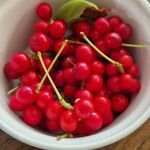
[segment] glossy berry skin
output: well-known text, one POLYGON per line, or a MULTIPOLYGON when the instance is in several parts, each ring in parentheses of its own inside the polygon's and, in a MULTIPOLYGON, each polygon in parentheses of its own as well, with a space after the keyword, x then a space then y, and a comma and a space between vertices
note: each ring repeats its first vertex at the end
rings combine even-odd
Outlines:
POLYGON ((139 68, 136 64, 133 64, 127 71, 132 77, 136 77, 135 78, 139 76, 139 71, 140 73, 139 68))
POLYGON ((75 99, 86 99, 90 101, 94 100, 93 99, 93 96, 91 92, 89 90, 85 89, 80 89, 82 90, 78 90, 75 95, 75 99))
POLYGON ((119 34, 123 42, 128 41, 126 40, 130 40, 129 39, 132 35, 132 29, 130 25, 129 24, 121 23, 121 24, 115 27, 114 30, 115 32, 119 34))
POLYGON ((36 104, 39 108, 45 111, 46 108, 49 103, 53 98, 52 92, 51 94, 49 91, 45 90, 41 90, 39 94, 37 95, 36 104))
POLYGON ((70 56, 66 56, 63 60, 62 63, 62 67, 65 68, 73 67, 76 62, 76 57, 72 56, 74 55, 68 55, 70 56))
POLYGON ((104 114, 100 115, 102 116, 102 121, 104 126, 108 126, 109 125, 113 122, 114 118, 113 114, 111 110, 108 110, 110 111, 106 111, 104 114))
POLYGON ((106 112, 111 110, 111 106, 110 101, 108 98, 100 96, 97 96, 94 101, 94 103, 95 111, 99 113, 100 114, 105 114, 106 112))
POLYGON ((133 79, 132 84, 132 86, 130 90, 131 93, 135 94, 139 93, 139 92, 141 88, 141 84, 139 80, 135 79, 133 79))
POLYGON ((111 107, 113 111, 120 113, 124 111, 125 111, 125 110, 128 106, 129 105, 129 101, 127 97, 125 95, 121 94, 116 94, 118 95, 114 95, 111 100, 111 107))
POLYGON ((48 21, 52 16, 52 9, 51 5, 50 5, 47 3, 40 3, 37 7, 37 16, 41 18, 43 20, 44 20, 48 21))
POLYGON ((63 87, 64 83, 63 75, 63 71, 61 70, 60 70, 56 73, 55 78, 55 84, 59 87, 63 87))
POLYGON ((22 104, 26 106, 32 104, 34 101, 36 97, 34 92, 32 88, 29 86, 21 86, 16 92, 16 97, 18 101, 22 104))
POLYGON ((20 79, 23 85, 32 85, 34 83, 38 82, 39 80, 37 73, 34 71, 30 70, 30 71, 24 73, 21 77, 21 79, 20 79))
POLYGON ((107 81, 107 85, 110 90, 115 93, 121 91, 120 79, 119 76, 112 76, 114 77, 110 77, 107 81))
POLYGON ((11 65, 9 64, 11 63, 7 63, 4 67, 4 71, 5 75, 8 79, 17 79, 19 75, 16 71, 14 71, 11 65))
POLYGON ((60 116, 64 110, 64 108, 62 107, 58 101, 54 100, 52 102, 51 100, 46 109, 46 117, 50 120, 57 120, 61 117, 60 116))
POLYGON ((131 67, 133 63, 133 58, 129 55, 125 54, 127 55, 123 55, 119 58, 119 62, 123 65, 123 67, 127 69, 131 67))
POLYGON ((89 91, 94 92, 95 92, 95 93, 100 91, 102 89, 103 85, 103 81, 102 77, 95 74, 92 74, 87 80, 85 86, 89 91))
POLYGON ((121 39, 120 35, 114 32, 113 32, 106 34, 104 38, 104 42, 108 48, 115 49, 116 49, 120 47, 122 42, 121 39))
POLYGON ((98 32, 100 31, 94 30, 93 29, 90 35, 90 39, 94 42, 96 42, 98 40, 102 40, 102 35, 98 32))
POLYGON ((84 122, 87 126, 87 127, 93 131, 96 131, 102 128, 103 122, 102 123, 102 118, 98 113, 94 112, 93 112, 90 117, 89 117, 84 120, 84 122))
POLYGON ((99 31, 101 34, 105 34, 111 31, 111 27, 107 19, 102 17, 98 18, 95 22, 95 29, 99 31))
POLYGON ((77 47, 76 52, 76 56, 77 60, 82 62, 91 63, 94 59, 94 54, 92 48, 91 48, 87 45, 81 45, 77 47))
POLYGON ((108 17, 108 21, 110 25, 113 29, 117 26, 121 24, 122 22, 121 18, 117 16, 113 16, 109 18, 108 17))
POLYGON ((111 64, 107 64, 105 67, 105 72, 107 76, 113 76, 118 74, 119 73, 118 69, 115 65, 111 64))
POLYGON ((92 102, 88 100, 84 99, 80 99, 82 100, 78 100, 75 104, 74 107, 74 111, 77 117, 81 119, 84 119, 90 117, 90 116, 94 110, 94 106, 92 102))
POLYGON ((33 105, 30 105, 30 106, 26 108, 23 114, 23 118, 24 122, 31 126, 35 126, 39 124, 41 122, 42 118, 42 113, 40 109, 33 105))
POLYGON ((98 96, 108 98, 110 98, 112 94, 112 92, 108 87, 105 83, 103 87, 98 94, 98 96))
POLYGON ((46 123, 46 129, 47 127, 48 131, 53 132, 57 132, 61 130, 61 129, 60 125, 59 120, 47 120, 46 123))
POLYGON ((50 47, 50 43, 48 37, 45 35, 41 33, 34 33, 36 34, 32 35, 29 41, 29 46, 33 52, 37 53, 39 51, 43 53, 44 52, 48 51, 49 47, 50 47))
POLYGON ((20 52, 16 52, 11 56, 10 60, 10 64, 13 70, 18 73, 23 73, 27 71, 31 66, 31 61, 29 57, 29 56, 24 53, 20 52))
POLYGON ((86 21, 80 21, 76 23, 74 27, 74 32, 76 36, 78 39, 82 39, 82 37, 80 33, 80 32, 84 32, 84 33, 88 38, 90 36, 91 28, 90 24, 86 21))
POLYGON ((36 23, 34 27, 35 32, 38 33, 48 34, 48 22, 41 20, 40 20, 37 22, 36 23))
POLYGON ((60 125, 61 127, 65 132, 72 133, 76 130, 78 123, 78 121, 76 117, 73 113, 74 112, 70 111, 66 110, 67 111, 64 111, 60 118, 60 125))
POLYGON ((62 20, 56 20, 50 24, 48 28, 49 34, 54 38, 61 38, 65 35, 67 28, 66 27, 66 23, 62 20))
MULTIPOLYGON (((66 55, 71 53, 72 52, 72 48, 73 48, 72 44, 68 42, 64 49, 63 50, 62 55, 66 55)), ((59 39, 61 40, 57 40, 55 43, 54 48, 56 55, 58 53, 64 41, 65 40, 59 39)))
POLYGON ((71 85, 67 84, 69 85, 65 85, 63 91, 65 96, 69 98, 73 98, 77 90, 77 87, 73 86, 75 85, 71 85))
POLYGON ((70 84, 75 84, 76 82, 74 74, 74 72, 73 68, 67 68, 63 70, 63 78, 65 83, 70 84))
POLYGON ((125 74, 127 73, 123 74, 120 76, 120 82, 121 88, 125 91, 130 91, 131 87, 132 89, 133 77, 129 74, 125 74))
POLYGON ((24 111, 25 107, 25 106, 18 101, 16 97, 16 95, 12 95, 9 99, 9 103, 8 104, 10 108, 14 111, 24 111))
POLYGON ((94 74, 102 75, 103 74, 105 69, 104 64, 100 61, 93 61, 91 65, 91 72, 94 74))
POLYGON ((85 80, 89 77, 90 73, 90 69, 91 69, 89 65, 86 63, 82 62, 79 62, 75 65, 74 69, 74 73, 76 80, 83 81, 81 80, 85 80))

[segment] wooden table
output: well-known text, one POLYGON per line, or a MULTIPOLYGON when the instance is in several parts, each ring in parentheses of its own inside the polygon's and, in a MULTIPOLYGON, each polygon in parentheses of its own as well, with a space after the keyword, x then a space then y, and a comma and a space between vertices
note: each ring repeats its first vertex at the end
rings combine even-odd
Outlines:
MULTIPOLYGON (((124 139, 116 143, 106 147, 99 149, 100 150, 150 150, 150 120, 148 120, 144 125, 132 134, 124 139)), ((20 142, 7 135, 7 134, 0 130, 0 150, 38 150, 38 149, 31 147, 20 142)))

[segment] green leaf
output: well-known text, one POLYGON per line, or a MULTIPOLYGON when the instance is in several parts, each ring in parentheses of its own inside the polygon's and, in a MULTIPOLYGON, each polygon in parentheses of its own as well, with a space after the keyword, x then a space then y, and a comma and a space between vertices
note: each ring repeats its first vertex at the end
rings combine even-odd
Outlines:
POLYGON ((64 19, 66 22, 70 23, 76 20, 80 19, 80 17, 86 8, 93 7, 96 9, 98 9, 97 5, 91 2, 84 0, 71 0, 67 2, 63 5, 57 10, 56 15, 55 17, 60 19, 64 19))

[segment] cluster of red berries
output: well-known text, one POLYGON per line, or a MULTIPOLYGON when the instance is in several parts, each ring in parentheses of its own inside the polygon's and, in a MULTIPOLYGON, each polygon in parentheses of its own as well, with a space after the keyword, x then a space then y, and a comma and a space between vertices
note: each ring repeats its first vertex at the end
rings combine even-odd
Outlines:
MULTIPOLYGON (((81 136, 88 135, 99 130, 103 127, 108 126, 114 119, 119 114, 125 111, 129 104, 133 95, 138 93, 140 89, 140 82, 137 78, 139 77, 139 69, 129 51, 122 46, 122 43, 128 41, 132 34, 132 30, 131 26, 123 22, 122 19, 116 16, 113 16, 108 18, 97 18, 96 20, 92 21, 83 20, 72 23, 70 28, 72 32, 68 37, 69 41, 65 47, 59 59, 58 59, 50 73, 50 75, 59 90, 66 101, 72 105, 72 109, 67 109, 60 103, 52 86, 47 79, 40 90, 41 91, 35 92, 38 86, 45 73, 45 71, 40 61, 36 57, 32 57, 22 52, 17 52, 13 53, 9 61, 4 68, 5 74, 9 80, 18 79, 20 83, 19 87, 13 95, 9 99, 9 105, 12 110, 22 112, 21 115, 25 123, 31 126, 38 126, 51 132, 54 133, 62 130, 68 133, 81 136), (95 46, 110 58, 118 62, 123 65, 124 73, 120 73, 116 65, 110 63, 101 56, 97 54, 93 48, 84 42, 81 32, 83 32, 87 38, 93 42, 95 46)), ((52 7, 46 3, 41 3, 37 8, 37 14, 40 19, 35 25, 35 34, 32 35, 29 42, 29 47, 34 53, 41 52, 42 54, 43 61, 47 69, 48 69, 65 40, 67 29, 68 31, 67 23, 63 19, 52 20, 52 7)))

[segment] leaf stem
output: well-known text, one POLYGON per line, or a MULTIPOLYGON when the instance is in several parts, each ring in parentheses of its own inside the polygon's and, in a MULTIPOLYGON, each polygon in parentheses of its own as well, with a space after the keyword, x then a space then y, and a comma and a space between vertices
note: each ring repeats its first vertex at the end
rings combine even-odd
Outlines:
MULTIPOLYGON (((48 74, 50 72, 57 60, 59 56, 60 56, 68 42, 68 40, 65 40, 62 45, 59 51, 53 60, 49 67, 47 71, 48 71, 48 74)), ((38 85, 38 87, 36 89, 36 93, 39 93, 40 89, 42 88, 42 86, 46 79, 46 75, 47 77, 46 72, 42 79, 38 85)))
POLYGON ((99 54, 104 58, 109 61, 109 62, 113 64, 118 68, 121 73, 124 73, 124 70, 122 64, 118 62, 113 60, 106 55, 92 43, 87 37, 84 33, 85 32, 80 32, 81 35, 86 42, 99 54))
POLYGON ((145 48, 150 47, 148 45, 136 44, 123 43, 122 42, 122 46, 125 47, 138 48, 145 48))
POLYGON ((9 95, 13 93, 20 87, 20 83, 18 84, 7 92, 7 95, 9 95))
POLYGON ((67 41, 73 44, 85 44, 85 43, 75 40, 69 40, 67 41))
POLYGON ((73 106, 66 102, 61 95, 58 90, 55 84, 50 76, 48 72, 48 70, 47 70, 42 58, 41 52, 38 52, 37 54, 43 68, 46 74, 46 75, 48 78, 57 96, 59 100, 61 105, 67 109, 70 109, 68 110, 73 109, 73 106))

